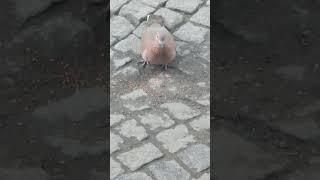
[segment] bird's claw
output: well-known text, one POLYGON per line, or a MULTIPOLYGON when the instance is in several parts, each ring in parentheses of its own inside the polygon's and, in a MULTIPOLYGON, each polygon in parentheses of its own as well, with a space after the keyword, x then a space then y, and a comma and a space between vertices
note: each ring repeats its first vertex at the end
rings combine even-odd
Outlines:
POLYGON ((163 67, 163 69, 167 70, 168 66, 167 64, 162 64, 160 65, 162 69, 163 67))
POLYGON ((149 62, 144 60, 140 61, 137 63, 140 64, 142 63, 142 67, 145 68, 148 63, 149 65, 149 62))

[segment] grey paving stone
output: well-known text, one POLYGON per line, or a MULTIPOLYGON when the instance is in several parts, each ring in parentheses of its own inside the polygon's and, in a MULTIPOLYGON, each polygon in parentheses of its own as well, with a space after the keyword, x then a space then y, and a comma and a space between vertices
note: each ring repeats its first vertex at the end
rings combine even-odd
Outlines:
POLYGON ((204 82, 200 82, 196 84, 200 87, 206 87, 206 83, 204 82))
POLYGON ((190 21, 209 27, 210 27, 210 8, 208 7, 203 7, 199 9, 198 12, 193 15, 190 19, 190 21))
POLYGON ((136 100, 142 97, 146 97, 148 95, 145 91, 141 89, 139 89, 132 91, 132 92, 125 94, 119 97, 122 99, 125 100, 136 100))
POLYGON ((215 167, 215 173, 218 179, 238 179, 255 180, 263 177, 267 174, 280 169, 280 168, 284 167, 287 162, 279 156, 273 153, 269 153, 252 143, 245 140, 239 136, 225 129, 221 129, 213 131, 213 135, 215 144, 219 144, 214 148, 214 164, 220 165, 215 167))
POLYGON ((110 46, 113 46, 117 41, 118 40, 110 35, 110 46))
POLYGON ((1 180, 22 180, 49 180, 50 178, 49 176, 43 169, 39 168, 33 168, 15 169, 10 169, 0 168, 0 174, 1 180))
POLYGON ((173 33, 174 35, 175 36, 184 41, 191 42, 199 44, 203 42, 205 40, 205 36, 208 32, 209 34, 209 30, 205 28, 193 25, 193 24, 189 22, 180 27, 177 31, 173 33))
POLYGON ((163 156, 163 153, 156 147, 151 143, 148 143, 136 148, 134 148, 127 152, 120 154, 117 158, 132 171, 134 171, 138 169, 142 166, 150 162, 163 156))
POLYGON ((149 14, 153 12, 154 12, 155 9, 136 0, 132 0, 129 4, 124 5, 121 9, 119 14, 127 18, 132 23, 136 26, 140 23, 143 18, 144 18, 149 14))
POLYGON ((134 30, 134 26, 125 18, 121 16, 113 16, 110 20, 110 34, 115 38, 119 40, 121 40, 128 35, 134 30))
POLYGON ((159 161, 149 166, 149 169, 154 176, 155 176, 157 180, 189 180, 190 174, 185 170, 174 160, 170 160, 168 161, 159 161))
POLYGON ((163 147, 169 151, 170 153, 174 153, 183 148, 187 147, 188 144, 195 142, 194 136, 189 134, 187 127, 184 125, 177 125, 176 127, 162 131, 163 132, 158 133, 156 137, 158 141, 162 143, 163 147))
POLYGON ((210 104, 210 94, 207 95, 202 97, 195 101, 197 102, 197 103, 202 105, 205 106, 209 106, 210 104))
POLYGON ((195 119, 191 122, 190 121, 190 125, 194 130, 199 131, 206 130, 210 129, 210 112, 207 112, 206 114, 199 117, 195 119))
POLYGON ((119 136, 111 132, 110 133, 110 154, 112 154, 112 153, 117 151, 121 149, 120 148, 119 145, 123 143, 124 143, 123 139, 119 136))
POLYGON ((121 120, 125 119, 125 116, 121 114, 110 114, 110 127, 111 127, 115 124, 119 123, 121 120))
POLYGON ((201 57, 207 61, 208 62, 210 62, 210 40, 209 42, 210 38, 210 34, 209 33, 207 38, 206 36, 206 39, 201 45, 198 50, 197 56, 198 55, 200 57, 201 57))
POLYGON ((185 56, 190 54, 191 52, 188 48, 188 43, 187 43, 180 41, 176 41, 176 46, 177 44, 176 48, 177 54, 181 56, 185 56))
POLYGON ((178 102, 173 102, 175 103, 165 103, 159 106, 162 108, 168 109, 169 112, 176 118, 180 120, 187 120, 196 116, 200 114, 200 112, 191 108, 188 106, 182 103, 178 102))
POLYGON ((202 61, 201 60, 198 56, 192 55, 188 55, 190 56, 186 56, 178 62, 178 69, 187 74, 191 76, 200 77, 206 74, 209 75, 210 71, 210 67, 209 66, 206 62, 202 61))
POLYGON ((198 178, 194 178, 191 180, 210 180, 210 173, 205 173, 198 178))
POLYGON ((164 80, 162 78, 158 77, 152 77, 154 78, 150 78, 148 82, 149 87, 153 89, 159 89, 164 82, 164 80))
POLYGON ((120 70, 115 73, 114 73, 113 77, 117 77, 118 76, 123 79, 127 79, 134 78, 138 77, 140 74, 137 68, 136 68, 132 66, 128 66, 120 70))
POLYGON ((174 122, 169 116, 164 113, 163 113, 161 117, 160 115, 153 113, 146 113, 148 114, 140 115, 139 114, 140 121, 141 123, 150 127, 150 130, 155 130, 161 127, 166 128, 167 128, 173 125, 174 123, 174 122))
POLYGON ((164 18, 165 22, 165 26, 169 29, 173 29, 175 27, 179 24, 183 22, 183 18, 184 19, 182 15, 176 12, 166 8, 161 8, 159 9, 153 14, 160 15, 164 18))
POLYGON ((156 8, 165 3, 167 0, 141 0, 142 3, 150 6, 156 8))
POLYGON ((119 131, 120 134, 128 138, 134 137, 135 138, 140 141, 148 137, 148 133, 147 135, 146 131, 143 126, 141 126, 137 125, 137 121, 133 119, 132 120, 128 120, 124 122, 118 127, 114 128, 119 131))
POLYGON ((110 0, 110 10, 111 14, 113 14, 117 11, 125 4, 130 0, 110 0))
POLYGON ((135 54, 139 54, 140 41, 135 35, 131 34, 127 37, 128 38, 122 40, 115 45, 114 48, 117 50, 124 52, 130 52, 128 51, 135 53, 135 54))
POLYGON ((181 152, 177 155, 181 160, 182 162, 188 166, 188 167, 196 172, 200 172, 210 167, 210 148, 207 146, 203 144, 198 144, 190 146, 181 152))
POLYGON ((137 37, 141 38, 142 33, 144 28, 145 28, 146 22, 147 21, 144 21, 141 23, 140 24, 133 32, 133 35, 134 33, 137 37))
POLYGON ((110 178, 112 179, 123 173, 124 173, 124 171, 121 167, 120 163, 116 162, 111 156, 110 161, 110 178))
POLYGON ((115 178, 114 180, 152 180, 152 178, 146 174, 141 172, 133 172, 135 173, 125 174, 121 175, 115 178))
POLYGON ((128 63, 132 61, 133 60, 129 57, 125 57, 127 58, 117 59, 112 59, 113 64, 116 69, 117 70, 122 67, 128 63))
POLYGON ((210 104, 210 100, 208 99, 200 99, 196 101, 198 103, 204 106, 209 106, 210 104))
POLYGON ((116 52, 114 50, 110 49, 110 59, 112 60, 114 57, 116 52))
POLYGON ((141 111, 149 109, 150 109, 152 108, 148 105, 144 104, 136 104, 130 103, 128 104, 124 104, 123 106, 131 111, 141 111))
POLYGON ((166 7, 172 9, 179 10, 188 13, 194 13, 198 7, 199 7, 202 2, 202 0, 184 0, 182 4, 180 0, 170 0, 166 3, 166 7))

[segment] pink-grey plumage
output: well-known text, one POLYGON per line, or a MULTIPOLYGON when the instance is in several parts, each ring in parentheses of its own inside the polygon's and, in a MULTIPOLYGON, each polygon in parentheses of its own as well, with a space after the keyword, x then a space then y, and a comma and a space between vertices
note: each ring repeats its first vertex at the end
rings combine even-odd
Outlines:
POLYGON ((162 16, 152 15, 148 15, 146 26, 142 33, 141 39, 141 43, 140 52, 143 59, 141 62, 144 68, 148 64, 155 64, 162 65, 166 70, 168 65, 173 61, 176 56, 176 44, 173 35, 167 30, 164 25, 162 16))

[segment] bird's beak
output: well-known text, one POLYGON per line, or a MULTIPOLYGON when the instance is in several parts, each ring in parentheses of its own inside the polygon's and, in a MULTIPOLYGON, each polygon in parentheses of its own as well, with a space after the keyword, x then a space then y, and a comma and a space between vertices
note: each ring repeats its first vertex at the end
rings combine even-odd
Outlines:
POLYGON ((162 48, 164 47, 164 42, 159 42, 159 47, 162 48))

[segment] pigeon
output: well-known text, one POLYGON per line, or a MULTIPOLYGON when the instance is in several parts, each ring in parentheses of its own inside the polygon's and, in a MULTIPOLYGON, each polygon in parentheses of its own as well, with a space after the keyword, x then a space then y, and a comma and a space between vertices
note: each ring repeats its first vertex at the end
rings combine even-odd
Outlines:
POLYGON ((161 15, 148 15, 146 25, 142 33, 141 38, 140 53, 143 60, 138 63, 142 63, 144 68, 147 64, 151 64, 160 65, 165 69, 167 69, 169 64, 173 61, 176 56, 176 44, 173 35, 168 31, 164 25, 164 21, 161 15))

